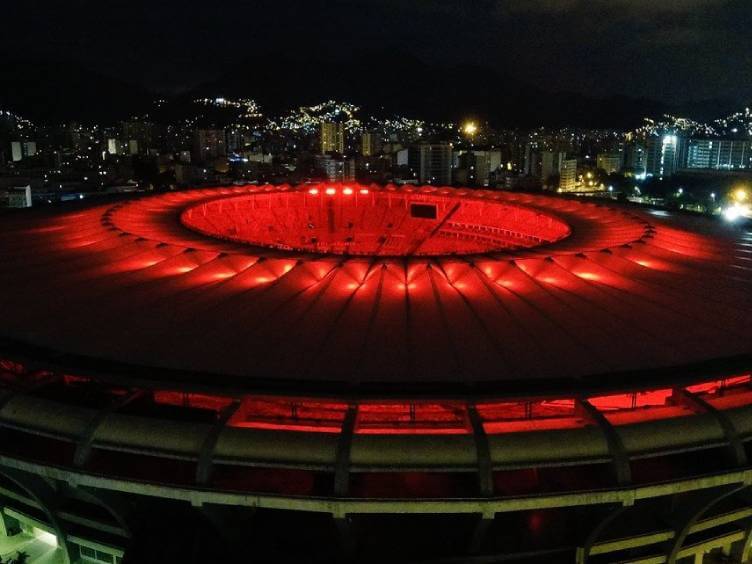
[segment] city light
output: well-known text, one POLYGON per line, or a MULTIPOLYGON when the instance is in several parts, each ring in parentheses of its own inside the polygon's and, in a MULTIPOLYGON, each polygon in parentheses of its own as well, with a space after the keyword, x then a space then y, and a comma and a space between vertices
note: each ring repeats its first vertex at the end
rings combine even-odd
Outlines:
POLYGON ((738 206, 730 206, 723 211, 723 215, 726 220, 732 222, 737 220, 740 216, 740 212, 738 206))
POLYGON ((52 533, 43 530, 33 526, 33 531, 34 537, 43 543, 53 547, 58 547, 58 540, 56 535, 52 533))
POLYGON ((734 203, 724 209, 722 213, 724 218, 728 221, 732 222, 736 221, 741 218, 747 218, 752 217, 752 210, 748 204, 744 204, 734 203))
POLYGON ((734 222, 742 218, 748 218, 752 217, 752 206, 748 202, 750 198, 749 192, 746 188, 740 187, 733 190, 728 196, 729 204, 722 210, 722 214, 725 219, 730 222, 734 222))
POLYGON ((464 134, 471 137, 475 135, 478 131, 478 127, 476 123, 472 121, 468 121, 463 124, 462 130, 464 134))

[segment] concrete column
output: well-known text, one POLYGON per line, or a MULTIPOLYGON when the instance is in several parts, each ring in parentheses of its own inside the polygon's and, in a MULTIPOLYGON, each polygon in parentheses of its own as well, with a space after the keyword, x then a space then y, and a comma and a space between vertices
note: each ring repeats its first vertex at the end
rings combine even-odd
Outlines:
MULTIPOLYGON (((476 450, 478 485, 480 495, 484 497, 492 497, 494 494, 493 469, 488 438, 475 405, 470 404, 466 406, 468 417, 473 433, 476 450)), ((476 525, 472 534, 468 548, 469 554, 476 554, 480 552, 487 533, 493 523, 495 515, 492 513, 479 515, 476 525)))
POLYGON ((238 410, 240 406, 240 401, 234 401, 221 412, 216 422, 207 434, 202 445, 196 469, 196 481, 199 485, 208 483, 211 476, 213 461, 214 451, 220 434, 225 427, 227 423, 238 410))
POLYGON ((352 405, 348 407, 341 429, 336 454, 334 482, 334 495, 339 497, 346 496, 349 490, 350 464, 350 456, 352 443, 357 416, 357 405, 352 405))
POLYGON ((143 395, 142 391, 138 390, 130 393, 117 400, 111 405, 99 411, 88 423, 81 437, 79 437, 74 455, 74 465, 78 467, 84 466, 88 460, 90 455, 93 442, 97 430, 109 415, 143 395))
POLYGON ((582 415, 600 428, 607 442, 612 461, 612 466, 615 479, 618 485, 628 485, 631 481, 631 468, 628 456, 621 439, 617 431, 603 415, 603 414, 585 399, 576 399, 576 408, 582 415))

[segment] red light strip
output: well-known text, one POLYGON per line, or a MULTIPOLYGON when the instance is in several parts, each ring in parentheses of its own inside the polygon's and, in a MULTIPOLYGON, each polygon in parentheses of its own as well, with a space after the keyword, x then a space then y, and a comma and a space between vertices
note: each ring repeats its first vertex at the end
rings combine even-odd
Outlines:
MULTIPOLYGON (((465 403, 448 400, 441 403, 423 402, 411 403, 363 403, 359 405, 355 433, 376 435, 471 434, 465 403)), ((348 407, 345 403, 306 399, 244 398, 240 408, 227 425, 234 427, 287 431, 333 433, 339 433, 348 407)), ((585 423, 576 415, 574 399, 561 398, 544 400, 483 402, 476 406, 487 433, 496 434, 582 427, 585 423)), ((589 397, 588 401, 605 414, 617 425, 679 416, 686 413, 671 403, 672 390, 667 388, 589 397)), ((733 408, 752 404, 752 374, 738 374, 691 385, 685 388, 716 404, 719 409, 733 408)), ((156 404, 214 411, 218 413, 235 400, 231 397, 160 389, 152 394, 156 404)), ((15 378, 32 376, 21 364, 0 358, 0 375, 9 375, 15 378)), ((62 381, 67 385, 79 385, 94 382, 92 378, 67 374, 62 381)), ((113 393, 122 394, 123 388, 113 389, 113 393)))

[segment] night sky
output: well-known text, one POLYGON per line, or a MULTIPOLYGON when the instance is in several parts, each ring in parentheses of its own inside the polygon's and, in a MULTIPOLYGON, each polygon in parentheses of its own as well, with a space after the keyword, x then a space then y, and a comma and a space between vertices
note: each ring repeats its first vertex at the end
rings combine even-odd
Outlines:
POLYGON ((669 103, 718 98, 746 104, 752 96, 752 11, 749 0, 335 0, 228 2, 97 0, 37 1, 27 0, 8 3, 2 7, 4 23, 0 46, 6 57, 69 61, 164 92, 176 93, 223 73, 250 56, 263 56, 270 53, 312 53, 318 56, 340 56, 356 49, 382 49, 408 53, 432 64, 478 64, 549 90, 569 90, 599 95, 622 94, 646 97, 669 103))

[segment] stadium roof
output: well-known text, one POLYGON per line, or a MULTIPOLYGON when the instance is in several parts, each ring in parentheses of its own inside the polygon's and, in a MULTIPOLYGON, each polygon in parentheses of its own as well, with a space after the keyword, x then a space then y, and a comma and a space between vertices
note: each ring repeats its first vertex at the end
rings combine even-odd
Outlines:
POLYGON ((752 354, 752 236, 707 219, 541 195, 431 188, 355 187, 349 193, 340 185, 302 188, 255 186, 192 190, 103 205, 23 211, 4 217, 0 248, 2 337, 108 362, 174 370, 205 374, 204 381, 251 388, 258 383, 291 383, 340 390, 498 389, 529 390, 556 382, 623 383, 626 375, 752 354), (546 233, 508 224, 514 213, 545 219, 546 233), (436 207, 436 218, 413 215, 413 203, 436 207), (250 217, 256 226, 238 227, 250 217))

